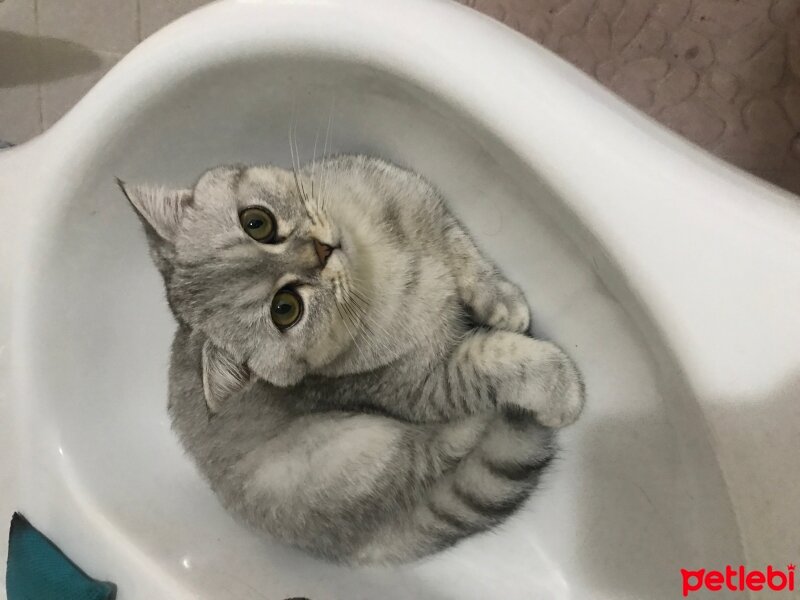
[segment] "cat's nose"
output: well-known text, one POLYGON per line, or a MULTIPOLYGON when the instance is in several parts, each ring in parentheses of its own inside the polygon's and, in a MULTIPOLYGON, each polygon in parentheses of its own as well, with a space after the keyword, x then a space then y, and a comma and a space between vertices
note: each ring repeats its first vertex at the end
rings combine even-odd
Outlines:
POLYGON ((324 268, 328 260, 334 249, 334 248, 329 245, 325 244, 314 238, 313 243, 316 254, 319 260, 320 266, 322 268, 324 268))

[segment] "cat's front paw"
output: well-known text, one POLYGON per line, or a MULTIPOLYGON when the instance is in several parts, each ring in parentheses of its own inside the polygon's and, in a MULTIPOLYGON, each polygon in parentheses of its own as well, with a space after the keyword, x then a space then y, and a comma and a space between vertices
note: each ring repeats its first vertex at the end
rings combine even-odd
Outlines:
POLYGON ((575 364, 561 349, 551 343, 530 338, 522 338, 507 346, 505 355, 508 361, 508 379, 502 387, 502 403, 515 406, 535 415, 537 421, 542 425, 549 428, 561 428, 575 422, 582 412, 585 400, 584 385, 575 364))
POLYGON ((585 402, 585 389, 581 378, 571 359, 561 352, 559 357, 554 360, 549 373, 544 377, 545 383, 544 388, 551 391, 545 396, 546 400, 535 408, 536 420, 542 425, 549 428, 562 428, 575 422, 582 412, 585 402))
POLYGON ((517 285, 499 277, 489 281, 481 282, 473 292, 472 297, 468 305, 474 319, 480 324, 496 329, 518 333, 528 333, 531 321, 530 309, 522 291, 517 285))

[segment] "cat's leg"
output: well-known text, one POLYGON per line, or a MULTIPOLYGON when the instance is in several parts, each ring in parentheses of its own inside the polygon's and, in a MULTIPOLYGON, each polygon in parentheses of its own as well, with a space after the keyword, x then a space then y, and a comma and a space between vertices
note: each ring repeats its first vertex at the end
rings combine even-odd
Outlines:
MULTIPOLYGON (((466 537, 495 527, 522 506, 555 454, 554 429, 541 427, 532 413, 508 410, 484 411, 469 418, 422 424, 357 412, 323 411, 305 413, 271 396, 271 388, 257 383, 246 387, 236 402, 221 404, 222 410, 211 420, 207 416, 202 369, 205 337, 181 326, 175 336, 170 369, 170 412, 174 429, 225 506, 254 527, 334 561, 352 563, 392 563, 413 560, 455 544, 466 537)), ((216 377, 224 363, 214 367, 216 377)), ((214 352, 205 357, 214 360, 214 352)))
POLYGON ((483 255, 467 233, 457 222, 453 221, 446 230, 446 248, 455 277, 459 296, 477 323, 498 329, 523 333, 528 332, 531 322, 530 309, 521 289, 505 277, 492 262, 483 255))
POLYGON ((438 442, 422 450, 409 448, 406 455, 394 465, 406 465, 410 470, 395 469, 394 498, 411 495, 409 512, 399 512, 372 534, 369 542, 360 548, 353 563, 385 563, 402 562, 444 549, 473 534, 488 530, 501 523, 522 506, 537 485, 542 474, 556 454, 554 431, 540 426, 532 416, 499 412, 491 421, 469 451, 453 466, 436 474, 422 470, 414 456, 455 456, 463 447, 463 427, 457 423, 446 423, 441 426, 438 442), (452 437, 458 440, 454 445, 451 441, 452 437))
POLYGON ((579 373, 573 362, 562 350, 552 343, 505 331, 477 331, 464 340, 451 358, 452 367, 468 385, 479 390, 486 388, 493 389, 495 393, 494 400, 499 408, 520 409, 535 413, 537 421, 546 427, 557 428, 572 424, 581 413, 584 403, 584 387, 579 373))
POLYGON ((232 472, 244 474, 244 489, 221 490, 226 505, 257 527, 332 560, 354 564, 407 562, 446 548, 471 535, 499 525, 524 504, 556 452, 553 430, 538 425, 532 416, 491 413, 445 423, 413 424, 377 416, 336 411, 296 417, 281 427, 278 434, 244 456, 232 472))
POLYGON ((497 410, 518 411, 534 415, 540 424, 552 428, 562 427, 576 421, 584 405, 584 387, 578 371, 571 360, 560 348, 549 342, 534 339, 525 335, 500 330, 478 330, 466 336, 449 358, 430 371, 416 399, 417 417, 423 420, 434 417, 446 420, 465 415, 497 410))

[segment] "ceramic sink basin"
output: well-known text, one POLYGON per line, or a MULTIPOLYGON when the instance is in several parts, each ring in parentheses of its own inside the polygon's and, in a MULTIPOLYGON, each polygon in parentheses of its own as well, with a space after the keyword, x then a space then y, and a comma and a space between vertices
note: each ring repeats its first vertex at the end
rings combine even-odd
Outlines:
MULTIPOLYGON (((681 597, 681 569, 777 565, 800 559, 799 474, 796 458, 800 445, 800 205, 795 198, 721 163, 637 113, 560 59, 506 28, 454 3, 419 0, 241 0, 212 4, 161 30, 126 57, 56 126, 32 142, 0 154, 0 415, 2 466, 0 509, 21 511, 92 575, 117 582, 120 599, 384 599, 389 600, 656 599, 681 597), (562 456, 526 507, 499 529, 418 564, 394 568, 353 569, 329 565, 246 530, 223 510, 171 433, 166 412, 167 355, 174 328, 139 222, 117 189, 113 178, 188 186, 207 167, 230 162, 290 164, 288 124, 295 120, 301 157, 308 160, 330 117, 332 151, 374 153, 419 171, 436 184, 485 250, 524 288, 533 308, 537 334, 557 341, 575 358, 586 378, 589 404, 581 420, 561 434, 562 456)), ((724 589, 712 597, 742 597, 724 589)))

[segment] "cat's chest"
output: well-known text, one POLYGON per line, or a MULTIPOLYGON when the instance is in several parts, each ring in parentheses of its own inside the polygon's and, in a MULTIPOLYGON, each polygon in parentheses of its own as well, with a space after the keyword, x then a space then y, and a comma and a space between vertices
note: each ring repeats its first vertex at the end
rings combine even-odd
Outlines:
POLYGON ((402 417, 394 413, 398 398, 408 398, 413 395, 426 374, 429 361, 426 357, 419 355, 412 358, 402 360, 367 373, 354 374, 341 377, 309 377, 290 391, 296 408, 308 410, 340 410, 384 413, 402 417))

